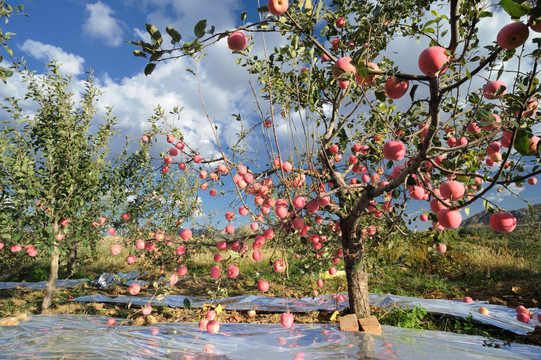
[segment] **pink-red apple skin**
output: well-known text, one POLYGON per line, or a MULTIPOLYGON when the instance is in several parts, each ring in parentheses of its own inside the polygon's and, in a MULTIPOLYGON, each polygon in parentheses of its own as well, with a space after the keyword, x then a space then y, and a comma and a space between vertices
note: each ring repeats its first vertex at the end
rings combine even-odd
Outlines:
POLYGON ((495 81, 490 81, 486 84, 484 85, 483 90, 483 95, 486 99, 490 100, 499 99, 506 93, 507 86, 505 82, 500 80, 493 80, 495 81), (500 87, 504 87, 505 89, 501 94, 497 95, 496 94, 498 90, 500 87))
POLYGON ((462 216, 458 210, 443 209, 438 212, 438 221, 440 225, 447 229, 455 229, 459 227, 461 223, 462 219, 462 216))
POLYGON ((518 313, 517 316, 517 320, 521 322, 528 323, 530 320, 530 316, 528 314, 524 313, 518 313))
POLYGON ((267 6, 270 13, 276 16, 277 16, 281 15, 287 11, 289 4, 288 0, 268 0, 268 2, 267 6))
POLYGON ((288 328, 292 326, 294 321, 294 317, 293 314, 289 313, 282 313, 281 318, 281 323, 284 328, 288 328))
POLYGON ((507 233, 512 232, 515 228, 517 224, 517 219, 512 215, 508 213, 493 213, 489 220, 490 225, 493 230, 497 232, 503 232, 507 233))
MULTIPOLYGON (((375 80, 378 76, 375 74, 369 74, 365 77, 364 77, 357 73, 356 75, 355 73, 356 80, 359 85, 364 86, 364 87, 373 85, 375 80)), ((378 65, 374 63, 367 63, 366 66, 374 70, 379 71, 380 69, 378 65)))
POLYGON ((258 285, 257 285, 259 290, 263 292, 267 292, 269 289, 269 283, 265 280, 260 280, 259 282, 258 280, 258 285))
POLYGON ((228 37, 227 42, 230 49, 234 51, 241 51, 245 49, 247 45, 247 38, 245 34, 240 31, 236 31, 228 35, 228 37))
POLYGON ((504 26, 498 33, 497 38, 497 42, 499 46, 505 49, 511 50, 523 45, 526 41, 529 35, 529 31, 528 26, 521 22, 517 21, 504 26))
POLYGON ((445 253, 447 249, 447 248, 446 244, 440 243, 438 243, 436 247, 436 251, 440 253, 445 253))
POLYGON ((137 283, 131 283, 129 287, 129 293, 134 296, 138 294, 139 293, 141 288, 139 284, 137 283))
MULTIPOLYGON (((334 66, 341 69, 345 72, 352 72, 356 75, 356 68, 351 63, 352 59, 349 57, 344 57, 339 59, 335 62, 334 66)), ((336 78, 338 78, 342 73, 338 71, 334 70, 332 75, 336 78)))
POLYGON ((409 86, 409 80, 402 80, 395 77, 390 77, 385 83, 385 95, 392 99, 399 99, 407 93, 409 86))
POLYGON ((447 62, 448 64, 450 57, 445 53, 446 49, 442 47, 435 46, 425 49, 420 55, 418 61, 418 65, 421 72, 430 77, 436 77, 436 73, 441 76, 447 69, 442 69, 447 62))
POLYGON ((214 334, 219 332, 220 325, 218 321, 214 320, 212 320, 207 323, 207 327, 206 328, 209 333, 214 334))
POLYGON ((458 200, 463 197, 465 192, 465 188, 463 184, 457 181, 446 181, 441 184, 440 189, 441 197, 447 200, 458 200))
POLYGON ((390 160, 399 161, 403 159, 405 155, 405 145, 400 141, 388 141, 390 142, 386 142, 383 146, 383 157, 388 160, 390 160))

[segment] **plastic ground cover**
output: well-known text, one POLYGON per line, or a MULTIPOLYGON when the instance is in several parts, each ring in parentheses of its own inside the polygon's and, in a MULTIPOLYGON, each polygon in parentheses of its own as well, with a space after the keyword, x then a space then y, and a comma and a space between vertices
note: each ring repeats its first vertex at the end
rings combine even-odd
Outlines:
POLYGON ((417 359, 541 359, 541 347, 518 344, 491 343, 481 337, 434 331, 424 331, 383 326, 381 336, 358 332, 340 332, 336 325, 295 325, 287 329, 279 325, 257 324, 221 324, 219 333, 214 335, 200 331, 196 323, 162 323, 141 327, 120 325, 107 327, 107 317, 76 315, 35 315, 15 326, 0 328, 0 359, 68 359, 72 358, 99 359, 200 359, 257 360, 276 359, 284 360, 321 359, 417 359))
MULTIPOLYGON (((227 310, 249 310, 257 306, 259 311, 278 312, 289 311, 293 312, 326 311, 342 310, 349 307, 347 294, 343 293, 340 297, 329 295, 296 299, 277 298, 251 295, 246 295, 223 299, 212 300, 194 297, 178 295, 171 295, 160 299, 147 297, 131 296, 122 296, 113 298, 102 295, 94 295, 79 297, 73 301, 92 302, 123 303, 143 306, 149 303, 160 306, 183 307, 186 299, 190 301, 190 307, 201 307, 207 303, 220 304, 227 310)), ((426 299, 382 294, 370 294, 370 304, 387 310, 394 306, 404 309, 410 309, 421 305, 427 312, 444 314, 466 318, 471 314, 474 320, 514 332, 520 335, 524 335, 534 330, 536 325, 541 325, 537 320, 537 314, 541 313, 541 309, 535 308, 527 309, 535 314, 528 324, 520 322, 516 319, 515 309, 500 305, 495 305, 480 301, 465 303, 459 300, 426 299), (482 306, 488 309, 489 315, 482 315, 477 310, 482 306)), ((140 280, 134 280, 142 274, 138 271, 133 271, 128 273, 105 273, 93 280, 90 284, 103 288, 116 284, 123 284, 128 285, 135 281, 141 285, 147 282, 140 280)), ((0 289, 12 288, 18 286, 24 286, 34 289, 44 289, 46 281, 35 283, 0 283, 0 289)), ((85 278, 80 280, 60 280, 56 282, 58 287, 66 286, 73 287, 89 281, 85 278)))
MULTIPOLYGON (((74 301, 93 302, 123 303, 142 306, 151 303, 159 306, 184 307, 185 299, 190 300, 190 307, 201 307, 205 304, 220 304, 227 310, 249 310, 257 306, 258 311, 279 312, 292 311, 290 312, 326 311, 343 310, 349 306, 347 294, 342 294, 342 299, 337 300, 335 296, 329 295, 296 299, 276 298, 251 295, 246 295, 223 299, 212 300, 180 295, 171 295, 158 299, 149 297, 123 296, 113 298, 102 295, 92 295, 75 298, 74 301)), ((455 300, 426 299, 380 294, 370 294, 370 304, 387 310, 394 306, 404 309, 410 309, 421 305, 427 312, 438 313, 467 318, 471 314, 474 320, 514 332, 520 335, 524 335, 534 330, 536 325, 541 325, 536 319, 537 314, 541 312, 538 308, 529 308, 535 315, 529 323, 523 323, 517 320, 515 309, 500 305, 495 305, 482 302, 465 303, 455 300), (477 311, 481 307, 485 307, 489 310, 489 315, 482 315, 477 311)))

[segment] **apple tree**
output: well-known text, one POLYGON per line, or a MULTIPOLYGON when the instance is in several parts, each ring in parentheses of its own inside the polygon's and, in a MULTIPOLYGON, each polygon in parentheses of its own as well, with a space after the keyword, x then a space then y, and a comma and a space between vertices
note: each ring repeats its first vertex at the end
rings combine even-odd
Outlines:
MULTIPOLYGON (((188 222, 199 211, 198 194, 198 179, 187 172, 182 171, 177 167, 182 167, 179 155, 185 145, 178 137, 178 130, 173 127, 164 127, 166 115, 164 109, 158 106, 148 120, 149 128, 142 134, 138 151, 126 150, 117 157, 118 163, 114 165, 110 175, 110 196, 112 203, 102 212, 108 219, 109 228, 108 233, 120 236, 129 252, 127 262, 133 265, 139 257, 144 266, 174 263, 178 264, 178 253, 184 254, 185 249, 179 236, 179 230, 183 225, 185 218, 188 222), (157 153, 152 151, 157 148, 161 150, 157 153)), ((174 109, 170 115, 179 116, 181 109, 174 109)), ((115 244, 111 251, 118 249, 119 244, 115 244)))
MULTIPOLYGON (((4 20, 7 23, 10 16, 14 14, 18 14, 23 13, 24 9, 23 5, 19 5, 14 7, 3 0, 0 0, 0 19, 4 20)), ((15 34, 10 32, 5 32, 0 28, 0 44, 4 49, 11 59, 13 56, 13 52, 11 48, 6 44, 6 41, 11 40, 15 34)), ((7 79, 13 75, 13 70, 5 68, 2 66, 0 66, 0 79, 5 83, 7 79)), ((0 62, 4 61, 3 60, 3 56, 0 55, 0 62)))
POLYGON ((7 246, 16 256, 23 247, 29 257, 50 256, 50 273, 41 309, 47 309, 51 305, 56 285, 60 257, 79 243, 85 244, 100 239, 99 230, 92 227, 92 221, 100 216, 102 198, 107 190, 107 176, 110 170, 109 155, 109 141, 114 131, 115 119, 109 109, 101 122, 93 122, 97 111, 96 103, 100 94, 94 85, 91 73, 85 84, 85 91, 78 105, 74 104, 73 95, 70 89, 71 79, 61 74, 56 63, 48 65, 48 73, 42 76, 27 72, 22 76, 28 87, 25 99, 6 98, 2 108, 11 116, 10 120, 3 121, 0 127, 0 173, 2 188, 2 207, 9 210, 0 216, 1 226, 2 247, 7 246))
MULTIPOLYGON (((259 20, 248 23, 246 11, 241 14, 242 27, 218 33, 203 20, 196 23, 193 36, 184 40, 175 28, 165 28, 172 46, 167 46, 158 28, 147 24, 150 41, 136 41, 134 55, 150 59, 144 71, 149 76, 160 62, 182 58, 204 63, 202 53, 214 43, 225 40, 240 64, 252 75, 258 119, 238 115, 238 119, 257 130, 243 136, 261 144, 257 159, 250 160, 236 154, 237 147, 221 147, 220 162, 233 171, 227 173, 240 205, 238 212, 266 230, 253 225, 254 235, 240 239, 246 243, 253 240, 254 252, 277 233, 283 235, 270 246, 287 246, 287 241, 304 245, 315 261, 335 265, 342 261, 346 274, 351 311, 361 317, 369 316, 367 259, 371 237, 384 238, 392 233, 411 234, 407 224, 416 219, 433 223, 425 235, 437 239, 460 226, 462 214, 469 205, 480 200, 493 214, 490 223, 495 231, 511 232, 516 226, 516 219, 487 199, 487 193, 495 188, 521 184, 540 173, 537 100, 539 90, 538 67, 541 39, 535 36, 540 29, 541 7, 512 1, 501 1, 507 24, 494 36, 484 28, 497 9, 482 1, 389 1, 373 2, 357 0, 309 1, 268 0, 267 6, 259 7, 259 20), (266 50, 263 39, 270 33, 282 35, 278 45, 266 50)), ((269 259, 278 273, 287 267, 288 259, 269 259)), ((240 241, 233 237, 224 243, 230 244, 240 241)), ((224 229, 234 237, 235 228, 224 229)), ((213 268, 213 278, 222 272, 213 268)), ((211 127, 214 115, 207 115, 211 127)), ((191 150, 185 154, 192 156, 198 151, 191 150)))

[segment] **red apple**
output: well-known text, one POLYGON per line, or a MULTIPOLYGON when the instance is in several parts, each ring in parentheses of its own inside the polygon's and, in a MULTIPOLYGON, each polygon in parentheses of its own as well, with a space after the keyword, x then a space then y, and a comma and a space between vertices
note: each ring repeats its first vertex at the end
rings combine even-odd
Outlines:
POLYGON ((441 253, 445 253, 447 249, 446 244, 440 243, 438 243, 435 249, 437 252, 441 253))
POLYGON ((490 81, 486 84, 484 85, 483 90, 483 95, 486 99, 490 100, 499 99, 506 93, 507 86, 504 81, 498 80, 494 80, 496 81, 490 81), (500 94, 496 95, 497 92, 500 87, 503 87, 504 89, 500 94))
POLYGON ((461 223, 462 219, 462 216, 458 210, 442 209, 437 213, 438 217, 438 221, 440 225, 447 229, 455 229, 459 227, 461 223))
POLYGON ((288 0, 268 0, 268 2, 267 6, 270 13, 276 16, 277 16, 281 15, 287 11, 289 5, 288 0))
POLYGON ((206 331, 207 327, 209 321, 206 319, 201 319, 198 324, 198 325, 201 330, 202 331, 206 331))
POLYGON ((230 49, 234 51, 240 51, 244 50, 247 46, 247 38, 245 34, 243 32, 239 31, 235 31, 235 32, 229 34, 228 37, 227 42, 230 49))
POLYGON ((335 26, 340 29, 345 27, 346 23, 346 20, 342 17, 338 17, 335 22, 335 26))
POLYGON ((505 26, 498 32, 497 37, 497 41, 498 45, 505 49, 514 49, 524 44, 529 36, 529 31, 528 26, 520 22, 514 22, 505 26))
MULTIPOLYGON (((364 87, 373 85, 374 82, 378 75, 376 74, 369 74, 365 77, 363 77, 359 74, 356 73, 355 75, 357 83, 362 86, 364 87)), ((373 63, 367 63, 366 66, 374 70, 379 71, 380 69, 377 64, 373 63)))
POLYGON ((115 244, 111 246, 110 251, 112 255, 118 255, 120 254, 122 250, 122 246, 117 244, 115 244))
POLYGON ((179 276, 183 276, 187 274, 188 270, 188 269, 185 265, 181 265, 178 269, 177 273, 179 276))
POLYGON ((521 322, 528 323, 530 321, 530 317, 529 314, 523 313, 518 313, 517 316, 517 320, 521 322))
POLYGON ((189 229, 182 229, 180 233, 180 237, 185 241, 191 239, 193 234, 192 235, 192 231, 189 229))
POLYGON ((273 265, 273 269, 278 273, 283 273, 286 268, 286 263, 281 259, 279 259, 275 261, 273 265))
POLYGON ((425 194, 425 192, 423 188, 419 186, 415 185, 409 189, 409 193, 412 199, 421 200, 424 198, 425 194))
POLYGON ((148 315, 152 312, 152 308, 151 305, 148 304, 144 306, 141 311, 142 311, 143 315, 148 315))
POLYGON ((216 319, 217 314, 215 310, 210 310, 208 311, 207 311, 206 315, 206 319, 210 321, 211 321, 216 319))
POLYGON ((392 99, 398 99, 405 95, 409 87, 409 80, 402 80, 395 77, 390 77, 385 83, 385 95, 392 99))
POLYGON ((210 274, 212 278, 217 279, 221 276, 221 268, 218 266, 216 265, 212 267, 211 270, 210 274))
POLYGON ((267 281, 263 280, 259 280, 257 285, 259 290, 263 292, 267 292, 269 289, 269 283, 267 281))
POLYGON ((463 184, 457 181, 446 181, 441 184, 440 189, 440 193, 442 198, 448 200, 458 200, 463 197, 465 192, 465 188, 463 184))
POLYGON ((507 233, 512 232, 515 228, 517 224, 517 219, 512 215, 508 213, 493 213, 489 220, 490 225, 493 230, 497 232, 503 232, 507 233))
POLYGON ((400 141, 388 141, 390 142, 386 142, 383 146, 383 157, 388 160, 392 160, 399 161, 405 156, 405 145, 400 141))
POLYGON ((230 265, 227 270, 226 273, 229 278, 235 278, 237 277, 239 273, 239 269, 237 265, 230 265))
POLYGON ((442 47, 434 46, 426 49, 419 55, 418 65, 421 72, 430 77, 436 77, 436 72, 439 75, 443 74, 446 70, 447 66, 442 70, 445 64, 449 62, 450 58, 446 53, 446 49, 442 47))
POLYGON ((292 326, 294 321, 294 317, 291 313, 287 312, 289 313, 282 313, 281 318, 281 323, 284 328, 288 328, 292 326))
MULTIPOLYGON (((352 59, 349 57, 344 57, 339 59, 335 62, 334 66, 339 68, 343 70, 345 72, 351 72, 356 73, 356 68, 351 63, 352 59)), ((337 78, 343 73, 335 70, 333 70, 333 74, 335 78, 337 78)))
POLYGON ((219 322, 215 320, 210 320, 212 321, 209 321, 206 328, 209 333, 213 334, 218 333, 220 327, 219 322))

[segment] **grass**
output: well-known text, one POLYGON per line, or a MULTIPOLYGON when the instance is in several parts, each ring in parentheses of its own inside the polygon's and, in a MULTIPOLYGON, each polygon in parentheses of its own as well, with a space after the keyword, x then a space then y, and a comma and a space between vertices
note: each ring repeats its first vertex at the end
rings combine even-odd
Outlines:
MULTIPOLYGON (((535 238, 535 232, 518 228, 514 234, 501 234, 477 232, 448 233, 440 242, 446 243, 448 250, 444 255, 432 250, 434 240, 415 236, 376 245, 368 260, 370 272, 370 292, 390 294, 427 298, 456 299, 466 296, 512 307, 522 304, 528 307, 538 307, 541 300, 541 243, 535 238)), ((267 248, 263 253, 263 261, 255 262, 249 257, 234 259, 241 272, 236 279, 223 278, 217 281, 208 277, 209 268, 213 265, 212 252, 203 249, 190 257, 186 264, 189 270, 188 276, 173 289, 174 293, 210 298, 230 297, 245 294, 260 294, 256 282, 264 277, 272 286, 267 296, 305 297, 314 295, 316 290, 325 295, 348 291, 344 277, 324 277, 325 285, 321 290, 314 285, 320 274, 328 265, 312 268, 304 268, 300 260, 291 260, 287 277, 280 276, 270 269, 270 259, 285 257, 283 253, 273 254, 273 249, 267 248)), ((449 331, 517 342, 534 344, 528 338, 474 321, 471 317, 464 319, 445 315, 428 313, 422 308, 386 310, 371 308, 382 324, 420 329, 449 331)), ((74 303, 69 299, 98 292, 110 296, 126 295, 126 287, 119 286, 101 291, 86 285, 71 289, 61 289, 57 291, 52 313, 77 313, 124 317, 142 322, 139 309, 110 304, 74 303)), ((124 259, 133 249, 125 245, 122 255, 114 257, 109 254, 110 245, 122 239, 107 237, 95 252, 83 247, 79 253, 80 261, 75 273, 70 278, 93 278, 104 272, 127 272, 136 269, 135 265, 129 266, 124 259)), ((47 280, 48 264, 46 259, 29 261, 27 257, 12 259, 5 257, 2 270, 4 281, 34 281, 47 280)), ((44 292, 21 289, 0 290, 0 317, 23 312, 37 312, 44 292)), ((165 307, 156 309, 154 321, 192 321, 202 316, 201 309, 173 309, 165 307)), ((298 322, 335 322, 329 312, 313 312, 297 316, 298 322)), ((277 315, 262 313, 254 320, 236 312, 225 312, 223 317, 238 317, 247 322, 279 322, 277 315)), ((60 278, 66 278, 65 264, 61 264, 60 278)), ((224 260, 237 256, 233 252, 224 254, 224 260)), ((155 295, 154 291, 144 288, 145 296, 155 295)), ((154 270, 149 279, 156 279, 160 274, 154 270)))

